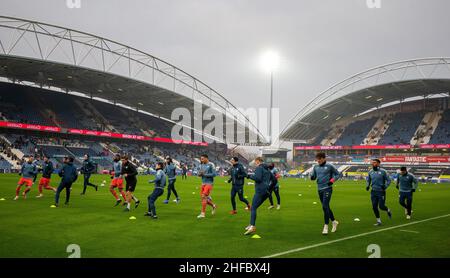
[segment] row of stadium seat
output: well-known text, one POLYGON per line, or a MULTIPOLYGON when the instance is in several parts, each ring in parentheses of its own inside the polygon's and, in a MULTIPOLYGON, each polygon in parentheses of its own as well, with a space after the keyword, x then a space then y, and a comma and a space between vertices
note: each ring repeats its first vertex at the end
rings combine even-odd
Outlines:
MULTIPOLYGON (((402 112, 394 114, 392 118, 386 122, 388 122, 385 133, 378 142, 378 145, 386 145, 409 144, 414 136, 416 131, 421 124, 426 112, 424 111, 420 111, 418 112, 402 112)), ((342 146, 359 145, 363 144, 366 137, 379 118, 380 117, 372 117, 372 118, 356 121, 351 123, 343 129, 343 132, 339 132, 339 136, 333 145, 342 146)), ((444 111, 435 131, 431 134, 431 138, 428 144, 440 144, 449 143, 450 133, 450 108, 444 111)), ((308 145, 320 145, 324 138, 331 135, 326 132, 322 132, 308 145)))

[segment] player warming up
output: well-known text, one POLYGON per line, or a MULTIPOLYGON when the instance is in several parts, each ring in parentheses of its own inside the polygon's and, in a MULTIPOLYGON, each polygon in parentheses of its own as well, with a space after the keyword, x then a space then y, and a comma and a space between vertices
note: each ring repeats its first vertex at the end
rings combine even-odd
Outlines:
POLYGON ((42 171, 42 176, 40 180, 39 179, 39 184, 38 189, 40 194, 35 197, 39 198, 43 197, 43 189, 50 190, 56 192, 56 188, 50 186, 51 176, 54 170, 53 164, 50 160, 48 156, 44 156, 43 166, 42 171))
POLYGON ((324 215, 324 225, 322 233, 323 235, 327 235, 329 230, 329 221, 332 221, 332 233, 336 232, 339 223, 336 219, 330 207, 330 204, 333 191, 333 185, 340 175, 335 166, 331 164, 326 162, 326 154, 321 152, 317 153, 315 157, 318 164, 314 166, 311 176, 311 180, 316 180, 318 188, 318 192, 319 198, 321 202, 324 215))
POLYGON ((81 194, 81 195, 85 195, 85 193, 88 185, 89 186, 94 187, 96 191, 98 190, 98 186, 91 183, 90 180, 91 175, 95 172, 95 167, 94 163, 90 160, 90 156, 87 154, 85 154, 84 157, 83 164, 80 170, 83 175, 84 178, 83 191, 81 194))
POLYGON ((37 167, 33 162, 34 160, 32 155, 30 155, 22 165, 21 170, 19 174, 21 177, 16 188, 16 194, 14 200, 18 200, 20 192, 22 186, 25 185, 26 187, 23 193, 22 194, 24 199, 25 199, 33 184, 33 180, 36 175, 37 175, 38 171, 37 167))
POLYGON ((399 202, 401 206, 405 208, 406 219, 411 219, 412 208, 413 194, 416 190, 418 186, 418 181, 413 174, 408 173, 407 168, 403 166, 400 168, 400 172, 397 177, 397 183, 396 187, 399 191, 399 202))
POLYGON ((212 206, 212 215, 214 215, 216 210, 217 206, 213 203, 210 195, 213 188, 214 178, 216 176, 216 172, 213 165, 209 161, 207 154, 202 154, 200 158, 201 163, 200 170, 197 176, 201 177, 202 183, 200 194, 201 196, 202 207, 201 212, 196 218, 205 218, 206 205, 212 206))
POLYGON ((126 184, 126 208, 123 210, 126 212, 130 211, 130 206, 132 198, 135 202, 135 208, 137 208, 138 207, 140 202, 134 195, 135 188, 137 184, 137 172, 136 168, 129 160, 128 155, 127 157, 126 155, 122 157, 122 168, 121 175, 125 178, 126 184))
POLYGON ((379 209, 386 211, 389 218, 392 218, 392 214, 389 208, 385 205, 386 199, 386 190, 389 186, 391 181, 385 169, 380 168, 380 163, 381 163, 379 159, 372 159, 372 169, 368 173, 366 190, 369 191, 370 187, 372 187, 371 194, 371 198, 372 206, 376 219, 376 223, 373 225, 378 226, 382 225, 379 209))
POLYGON ((164 189, 166 182, 166 177, 165 173, 163 169, 163 163, 159 162, 156 165, 156 170, 157 172, 154 180, 150 180, 149 183, 154 183, 155 185, 153 192, 148 196, 148 212, 143 216, 148 216, 152 218, 153 219, 157 219, 156 209, 155 204, 156 200, 164 193, 164 189))
POLYGON ((110 177, 112 178, 110 186, 110 191, 116 200, 115 206, 119 205, 122 202, 115 189, 116 188, 118 189, 125 202, 126 200, 126 196, 124 191, 123 190, 123 179, 121 174, 122 170, 122 164, 119 153, 114 156, 113 163, 113 175, 110 177))
POLYGON ((65 205, 68 205, 70 197, 71 189, 72 184, 77 180, 78 176, 77 170, 75 166, 73 164, 74 158, 72 157, 65 157, 64 160, 64 165, 60 172, 59 173, 60 178, 61 176, 61 181, 56 191, 55 198, 55 204, 54 204, 57 208, 59 205, 59 200, 60 194, 63 189, 66 189, 66 194, 65 205))
POLYGON ((180 201, 178 194, 175 188, 176 176, 176 167, 170 157, 166 157, 166 166, 164 170, 164 171, 168 178, 167 198, 163 203, 168 204, 170 199, 171 193, 172 192, 173 192, 176 198, 173 202, 179 203, 180 201))
POLYGON ((269 188, 269 200, 270 204, 269 209, 273 209, 274 207, 272 193, 276 193, 275 194, 277 201, 277 209, 278 211, 281 207, 281 200, 279 190, 279 184, 278 180, 280 177, 278 170, 278 169, 275 168, 274 163, 272 163, 269 165, 269 169, 275 177, 275 182, 273 185, 271 182, 271 186, 269 188))
POLYGON ((232 209, 229 213, 233 215, 237 213, 235 197, 238 195, 240 201, 246 204, 245 209, 248 210, 251 208, 248 201, 244 196, 244 190, 243 192, 245 177, 247 177, 247 173, 244 168, 242 164, 237 161, 239 161, 238 157, 234 157, 230 160, 232 165, 230 172, 230 178, 227 182, 232 184, 231 191, 231 199, 232 209))
POLYGON ((262 163, 265 161, 260 157, 255 158, 255 165, 257 166, 253 175, 247 177, 255 182, 255 192, 252 200, 251 211, 250 224, 245 228, 246 232, 243 235, 248 235, 256 232, 256 223, 257 211, 258 207, 262 205, 269 196, 269 185, 275 178, 268 168, 268 166, 262 163))

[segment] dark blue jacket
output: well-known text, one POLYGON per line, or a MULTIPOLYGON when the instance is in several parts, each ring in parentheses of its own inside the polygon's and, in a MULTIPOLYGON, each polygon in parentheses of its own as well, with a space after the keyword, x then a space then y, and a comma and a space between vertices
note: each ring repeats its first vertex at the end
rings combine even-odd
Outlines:
POLYGON ((54 170, 53 163, 50 161, 49 160, 46 164, 44 161, 44 166, 42 170, 43 174, 42 177, 50 179, 52 174, 54 170))
POLYGON ((255 182, 255 193, 264 193, 268 192, 270 183, 271 181, 271 175, 273 175, 268 168, 269 167, 265 164, 260 164, 255 170, 254 174, 248 177, 255 182))
POLYGON ((73 163, 65 163, 63 167, 59 173, 59 175, 62 179, 61 180, 62 183, 67 184, 71 184, 75 182, 77 180, 78 176, 77 170, 73 163))
POLYGON ((84 160, 81 168, 81 172, 84 174, 93 174, 91 173, 95 172, 95 168, 96 168, 94 163, 89 159, 88 160, 84 160))
POLYGON ((230 178, 229 182, 231 181, 233 186, 240 187, 244 185, 245 177, 247 177, 247 173, 244 168, 242 164, 239 163, 235 163, 231 168, 230 174, 230 178))
POLYGON ((136 177, 138 173, 136 168, 129 160, 126 164, 122 164, 122 168, 121 175, 123 175, 123 177, 126 173, 127 175, 125 178, 126 182, 128 183, 132 183, 137 182, 137 177, 136 177))

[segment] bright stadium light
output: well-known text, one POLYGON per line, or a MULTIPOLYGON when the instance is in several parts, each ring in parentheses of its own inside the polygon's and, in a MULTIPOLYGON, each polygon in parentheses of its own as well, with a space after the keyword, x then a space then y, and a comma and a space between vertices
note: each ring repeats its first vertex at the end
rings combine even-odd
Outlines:
POLYGON ((272 50, 268 50, 261 55, 261 66, 264 71, 271 73, 276 70, 279 66, 279 57, 278 53, 272 50))

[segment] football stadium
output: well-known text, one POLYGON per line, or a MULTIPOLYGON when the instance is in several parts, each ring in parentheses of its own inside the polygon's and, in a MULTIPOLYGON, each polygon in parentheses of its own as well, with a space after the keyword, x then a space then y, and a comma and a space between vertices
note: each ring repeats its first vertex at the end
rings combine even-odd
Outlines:
POLYGON ((227 92, 220 93, 194 76, 164 60, 115 40, 58 25, 18 17, 0 16, 0 258, 260 258, 450 258, 450 58, 445 56, 417 58, 378 64, 336 83, 324 91, 315 91, 311 100, 299 103, 294 116, 283 124, 277 140, 272 142, 254 121, 230 101, 227 92), (196 109, 215 111, 215 116, 198 119, 196 109), (181 108, 192 117, 186 122, 173 112, 181 108), (220 130, 204 128, 218 119, 223 123, 220 130))

